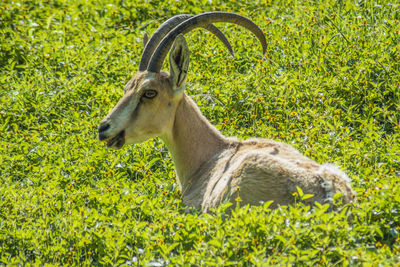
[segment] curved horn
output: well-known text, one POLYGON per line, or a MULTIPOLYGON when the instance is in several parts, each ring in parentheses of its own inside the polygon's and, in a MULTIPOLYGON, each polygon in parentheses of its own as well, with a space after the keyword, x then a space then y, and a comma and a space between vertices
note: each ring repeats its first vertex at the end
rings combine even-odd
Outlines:
POLYGON ((164 38, 156 49, 151 58, 147 70, 151 72, 160 72, 163 62, 171 47, 173 42, 178 34, 185 34, 190 31, 198 27, 203 27, 211 23, 220 22, 229 22, 237 24, 246 28, 253 32, 260 41, 263 49, 263 54, 265 54, 267 45, 265 37, 261 29, 254 23, 250 20, 242 16, 233 13, 225 12, 207 12, 193 17, 188 19, 177 26, 164 38))
MULTIPOLYGON (((163 38, 173 29, 178 25, 184 21, 188 20, 190 18, 194 15, 183 14, 181 15, 177 15, 171 18, 166 21, 156 30, 147 43, 142 54, 141 60, 139 66, 139 71, 145 71, 147 67, 153 53, 156 49, 163 38)), ((225 36, 216 26, 211 24, 202 26, 203 27, 211 32, 219 38, 228 49, 233 56, 233 51, 231 46, 228 40, 225 36)))
POLYGON ((234 56, 234 53, 232 48, 227 38, 226 37, 216 26, 212 24, 208 24, 208 25, 202 27, 213 33, 216 37, 217 36, 227 48, 232 56, 234 56))

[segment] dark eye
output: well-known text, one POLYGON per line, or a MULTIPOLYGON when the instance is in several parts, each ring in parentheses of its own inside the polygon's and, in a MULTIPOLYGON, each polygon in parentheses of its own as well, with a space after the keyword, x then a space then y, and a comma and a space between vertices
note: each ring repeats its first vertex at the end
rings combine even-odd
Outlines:
POLYGON ((153 90, 148 90, 144 91, 144 92, 142 96, 148 99, 151 99, 155 97, 156 95, 157 97, 157 91, 153 90))

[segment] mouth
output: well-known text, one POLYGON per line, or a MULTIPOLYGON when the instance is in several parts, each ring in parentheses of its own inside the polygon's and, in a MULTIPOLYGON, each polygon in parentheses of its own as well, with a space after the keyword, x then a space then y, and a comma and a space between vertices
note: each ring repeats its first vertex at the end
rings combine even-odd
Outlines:
POLYGON ((108 148, 109 147, 113 147, 118 149, 122 148, 122 147, 125 143, 125 131, 123 130, 120 132, 114 137, 108 140, 106 144, 108 148))

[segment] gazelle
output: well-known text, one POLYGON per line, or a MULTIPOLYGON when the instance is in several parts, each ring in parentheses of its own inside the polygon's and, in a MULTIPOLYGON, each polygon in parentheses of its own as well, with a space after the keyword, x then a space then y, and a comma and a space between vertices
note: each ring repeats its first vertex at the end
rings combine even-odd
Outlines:
MULTIPOLYGON (((243 204, 258 204, 262 201, 274 201, 273 206, 291 204, 294 200, 293 194, 299 186, 305 193, 314 195, 306 202, 311 204, 316 201, 320 203, 330 202, 336 193, 341 193, 343 203, 351 202, 354 196, 348 177, 334 165, 330 164, 321 165, 306 157, 289 145, 266 139, 252 139, 245 142, 223 136, 201 113, 197 106, 183 90, 189 65, 189 50, 183 35, 195 28, 200 27, 212 28, 214 33, 223 41, 225 36, 211 23, 220 22, 231 22, 245 27, 254 33, 260 41, 265 53, 266 47, 265 36, 255 23, 246 18, 233 13, 221 12, 209 12, 194 16, 176 16, 162 24, 146 44, 140 64, 139 71, 125 86, 124 95, 99 125, 99 140, 106 140, 109 147, 120 148, 125 144, 133 144, 158 136, 164 141, 172 156, 183 195, 183 201, 186 205, 201 209, 204 212, 224 201, 233 201, 239 195, 243 204), (169 51, 170 73, 161 71, 162 64, 169 51)), ((229 49, 229 44, 225 39, 224 43, 229 49)))

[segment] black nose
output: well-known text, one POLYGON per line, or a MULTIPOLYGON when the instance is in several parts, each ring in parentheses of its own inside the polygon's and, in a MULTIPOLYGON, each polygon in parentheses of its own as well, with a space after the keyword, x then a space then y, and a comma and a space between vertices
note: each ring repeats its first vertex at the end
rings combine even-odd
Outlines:
POLYGON ((106 135, 104 134, 103 134, 106 130, 110 128, 110 125, 107 123, 103 123, 99 125, 98 129, 99 135, 99 139, 102 140, 106 139, 106 135))
POLYGON ((110 125, 107 123, 102 123, 104 124, 100 124, 98 128, 99 133, 102 132, 103 132, 110 128, 110 125))

